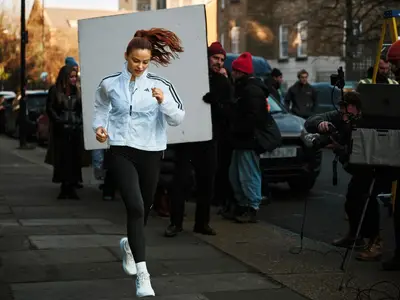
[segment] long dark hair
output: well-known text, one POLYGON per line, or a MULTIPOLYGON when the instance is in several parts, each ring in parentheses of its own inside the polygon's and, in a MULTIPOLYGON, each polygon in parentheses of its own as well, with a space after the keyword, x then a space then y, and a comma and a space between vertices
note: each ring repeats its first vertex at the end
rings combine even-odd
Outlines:
POLYGON ((171 31, 165 29, 159 28, 153 28, 149 30, 138 30, 135 34, 133 38, 129 43, 126 50, 126 53, 129 54, 135 49, 146 49, 151 51, 152 58, 150 59, 159 65, 165 66, 169 64, 171 60, 177 58, 179 53, 184 51, 181 45, 181 41, 176 34, 171 31))
POLYGON ((72 86, 69 81, 71 73, 76 71, 72 66, 66 65, 60 69, 56 81, 56 88, 58 92, 64 94, 68 96, 74 93, 76 94, 77 98, 80 98, 80 91, 78 87, 79 86, 72 86))

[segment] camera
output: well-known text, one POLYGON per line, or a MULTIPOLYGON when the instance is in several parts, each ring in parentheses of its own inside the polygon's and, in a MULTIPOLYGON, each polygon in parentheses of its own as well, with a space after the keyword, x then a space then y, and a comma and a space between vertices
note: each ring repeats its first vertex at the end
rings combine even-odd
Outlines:
POLYGON ((338 71, 337 69, 337 74, 334 74, 330 75, 330 77, 331 85, 335 87, 335 86, 342 90, 345 86, 345 75, 343 69, 343 67, 339 67, 338 71))
POLYGON ((303 138, 306 147, 312 148, 319 149, 323 148, 332 143, 332 141, 336 141, 339 140, 339 134, 336 128, 333 124, 329 123, 328 126, 328 130, 326 133, 322 134, 317 133, 311 134, 306 134, 303 138))

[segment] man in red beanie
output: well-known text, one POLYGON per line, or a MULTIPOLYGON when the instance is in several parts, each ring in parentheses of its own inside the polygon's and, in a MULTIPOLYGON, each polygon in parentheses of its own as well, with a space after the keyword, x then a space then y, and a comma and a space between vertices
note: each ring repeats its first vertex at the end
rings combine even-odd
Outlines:
POLYGON ((231 86, 228 79, 221 72, 227 54, 219 42, 214 42, 208 47, 210 92, 203 97, 203 101, 211 105, 211 115, 212 119, 213 139, 209 141, 174 145, 176 150, 176 168, 174 176, 174 186, 171 201, 170 224, 165 231, 165 236, 170 237, 175 236, 182 231, 183 225, 184 210, 186 197, 183 186, 187 181, 193 165, 195 171, 196 189, 196 206, 194 232, 207 235, 216 235, 215 230, 209 226, 211 202, 214 194, 214 182, 217 169, 217 143, 219 138, 223 136, 227 126, 225 109, 231 101, 231 86))
MULTIPOLYGON (((262 81, 253 76, 253 69, 252 56, 248 51, 240 55, 232 64, 232 75, 235 87, 235 97, 237 101, 233 110, 231 139, 233 150, 229 175, 237 206, 235 213, 235 220, 240 223, 249 222, 257 222, 256 217, 262 198, 261 185, 262 187, 262 176, 260 168, 260 154, 267 151, 272 151, 274 148, 266 149, 260 145, 265 145, 261 139, 274 121, 266 107, 266 100, 269 94, 268 90, 262 81)), ((280 144, 280 134, 278 129, 278 136, 275 136, 280 144)))

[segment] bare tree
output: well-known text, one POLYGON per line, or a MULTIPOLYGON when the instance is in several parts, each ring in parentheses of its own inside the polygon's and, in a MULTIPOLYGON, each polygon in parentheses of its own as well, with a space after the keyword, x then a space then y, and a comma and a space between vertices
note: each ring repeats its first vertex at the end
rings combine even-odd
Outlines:
POLYGON ((308 0, 308 9, 305 13, 308 17, 309 40, 316 52, 325 53, 341 56, 346 63, 346 74, 352 74, 357 73, 357 66, 364 58, 373 56, 380 36, 380 31, 383 20, 383 14, 385 10, 392 9, 395 4, 400 4, 399 0, 333 0, 329 1, 313 0, 308 0))

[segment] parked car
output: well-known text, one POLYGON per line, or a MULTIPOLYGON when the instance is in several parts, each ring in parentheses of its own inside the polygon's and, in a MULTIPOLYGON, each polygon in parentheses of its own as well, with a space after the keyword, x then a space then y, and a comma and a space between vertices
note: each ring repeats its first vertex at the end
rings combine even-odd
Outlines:
POLYGON ((302 192, 306 192, 312 189, 320 172, 322 157, 322 151, 306 147, 302 138, 306 133, 304 126, 305 120, 288 112, 285 107, 270 95, 268 101, 270 108, 270 112, 277 124, 281 132, 282 138, 282 146, 269 153, 262 153, 260 163, 263 174, 263 178, 266 183, 272 183, 287 182, 292 190, 302 192))
POLYGON ((37 120, 37 127, 36 136, 37 142, 39 145, 43 145, 47 144, 49 137, 49 119, 46 113, 42 113, 37 120))
POLYGON ((6 91, 1 91, 0 94, 1 99, 0 108, 0 133, 5 133, 6 123, 6 110, 8 110, 10 106, 11 108, 12 103, 16 96, 14 92, 6 91))
MULTIPOLYGON (((253 56, 252 59, 254 71, 254 75, 259 78, 264 79, 270 74, 272 69, 270 65, 267 60, 262 57, 257 56, 253 56)), ((228 72, 232 72, 232 63, 235 59, 239 57, 239 54, 227 53, 225 63, 224 61, 224 66, 228 72)))
POLYGON ((321 82, 317 83, 312 83, 311 86, 315 88, 317 92, 317 106, 315 112, 316 113, 324 113, 328 111, 331 111, 335 109, 335 107, 338 108, 337 104, 341 96, 341 92, 340 91, 337 87, 333 87, 330 83, 326 82, 321 82), (332 101, 332 96, 333 98, 333 104, 332 101))
MULTIPOLYGON (((269 95, 268 100, 270 111, 280 130, 282 135, 282 146, 270 153, 261 154, 261 165, 264 183, 274 183, 287 182, 291 189, 301 192, 306 192, 312 189, 320 172, 322 156, 322 151, 305 147, 302 137, 306 132, 304 128, 305 120, 290 113, 275 99, 269 95)), ((176 158, 174 152, 173 145, 169 145, 165 153, 161 168, 160 185, 163 188, 168 189, 172 181, 172 175, 176 158)))
MULTIPOLYGON (((47 91, 41 90, 37 90, 33 91, 26 91, 26 104, 27 110, 28 132, 28 136, 30 137, 36 135, 37 120, 41 114, 45 111, 47 96, 47 91)), ((5 130, 8 135, 18 138, 19 134, 19 124, 18 120, 19 108, 19 99, 15 98, 11 106, 5 111, 5 115, 6 123, 5 130)))

